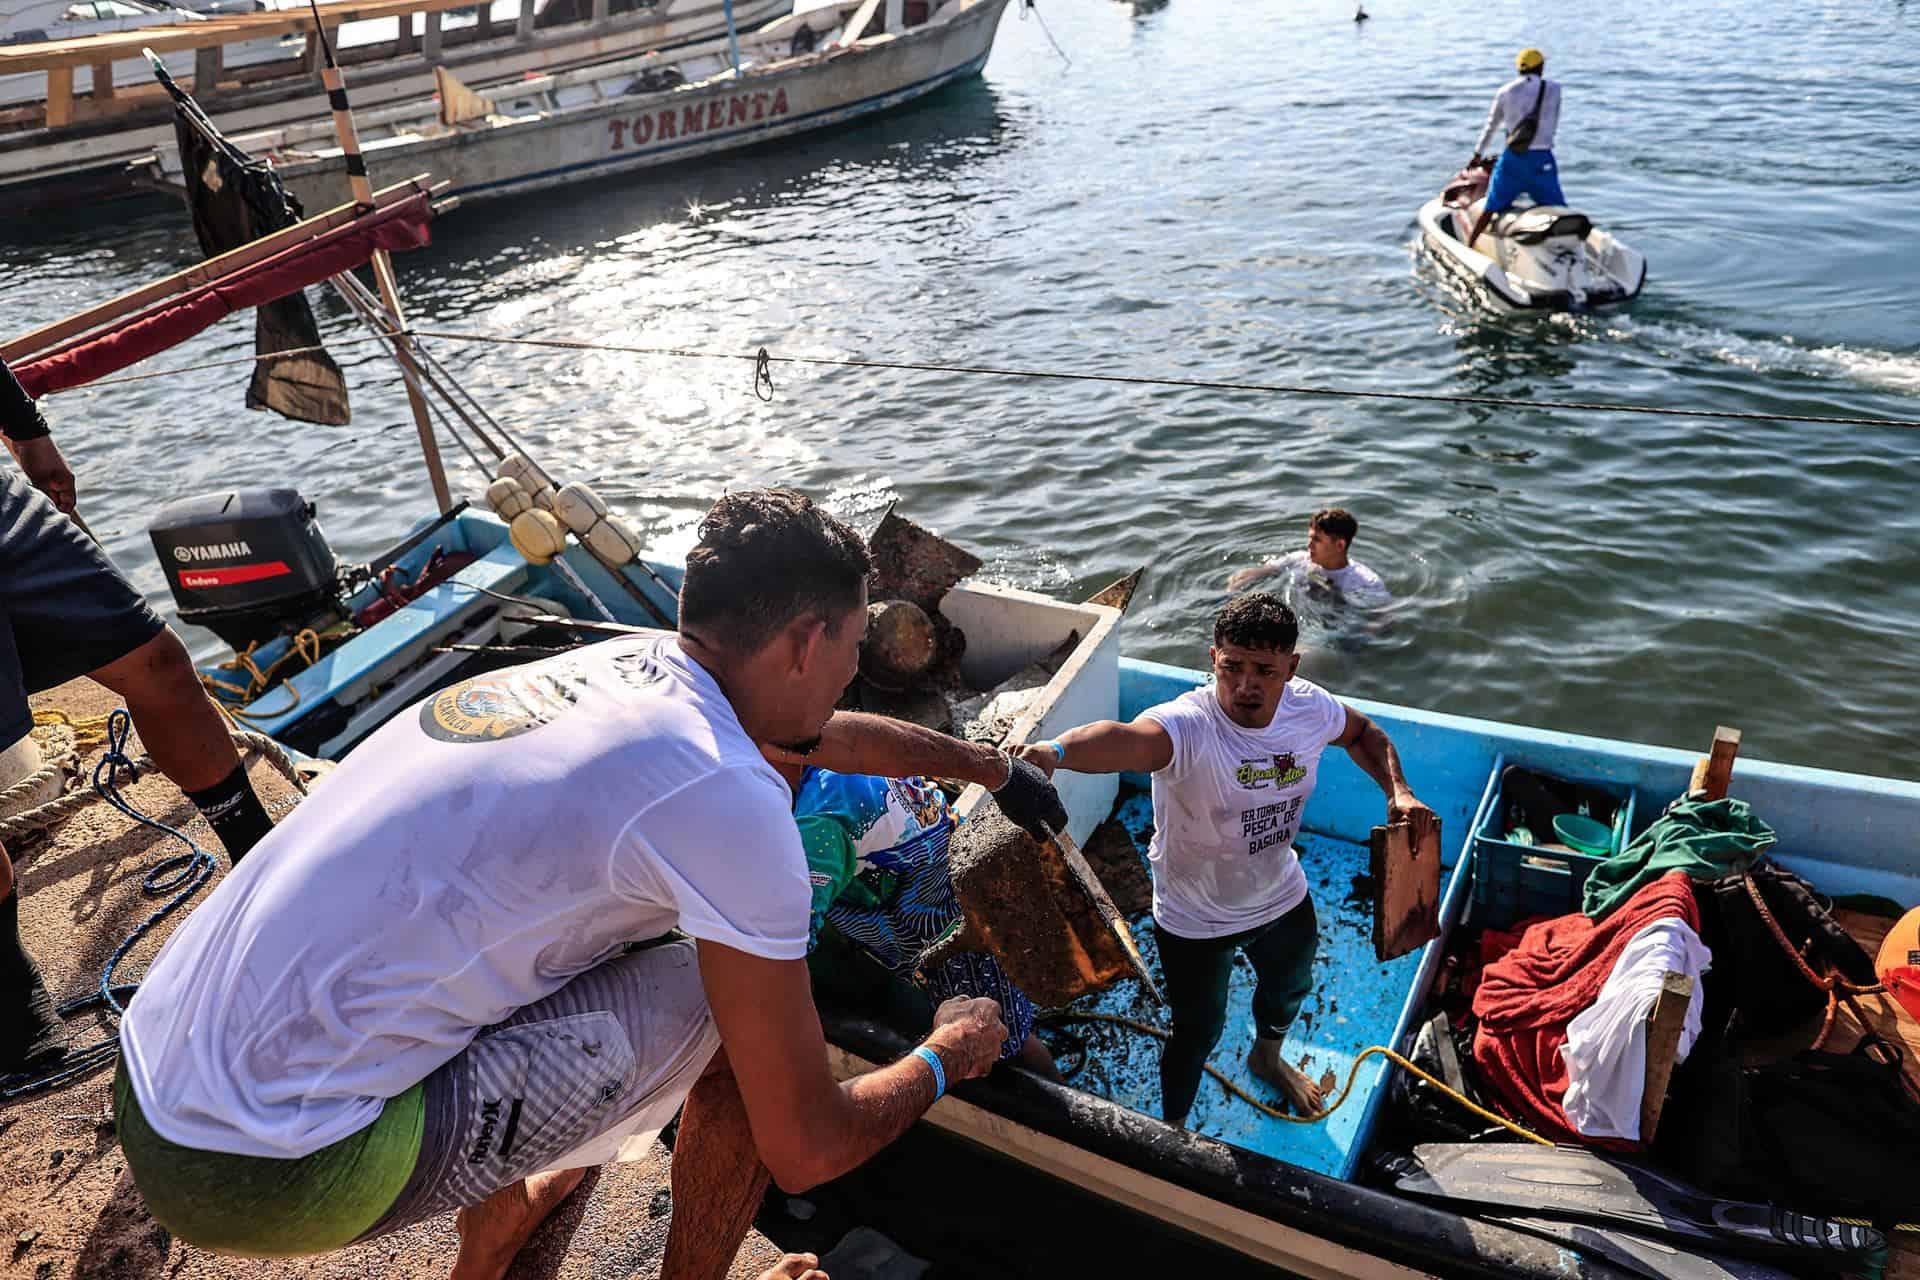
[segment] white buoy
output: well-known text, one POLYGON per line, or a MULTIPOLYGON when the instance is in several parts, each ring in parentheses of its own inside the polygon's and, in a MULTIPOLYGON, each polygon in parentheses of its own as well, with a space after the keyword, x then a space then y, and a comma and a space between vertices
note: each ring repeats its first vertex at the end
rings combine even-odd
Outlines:
POLYGON ((509 529, 511 543, 523 558, 534 564, 546 565, 557 559, 565 549, 565 527, 550 511, 534 508, 523 511, 512 519, 509 529))
POLYGON ((548 510, 553 510, 555 485, 551 477, 541 468, 524 454, 516 452, 508 455, 500 461, 497 476, 514 479, 524 488, 536 506, 548 510))
POLYGON ((484 495, 490 508, 504 520, 511 521, 524 512, 533 508, 532 498, 518 480, 511 477, 502 477, 490 483, 484 495))

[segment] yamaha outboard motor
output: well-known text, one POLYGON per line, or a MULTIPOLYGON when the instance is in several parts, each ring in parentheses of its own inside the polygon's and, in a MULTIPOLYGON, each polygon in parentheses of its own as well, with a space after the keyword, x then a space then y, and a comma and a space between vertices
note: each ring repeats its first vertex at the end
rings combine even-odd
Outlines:
POLYGON ((291 488, 215 493, 178 500, 165 505, 149 524, 149 532, 182 621, 211 629, 236 650, 309 625, 320 614, 337 615, 337 561, 315 518, 315 508, 291 488))

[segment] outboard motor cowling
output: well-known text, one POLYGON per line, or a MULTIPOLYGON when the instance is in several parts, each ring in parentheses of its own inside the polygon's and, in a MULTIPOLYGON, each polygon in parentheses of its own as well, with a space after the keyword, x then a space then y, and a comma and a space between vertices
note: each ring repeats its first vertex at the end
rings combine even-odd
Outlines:
POLYGON ((182 621, 211 629, 237 651, 308 624, 318 614, 334 609, 338 586, 336 558, 315 518, 315 508, 291 488, 216 493, 181 499, 165 505, 149 524, 149 532, 182 621))

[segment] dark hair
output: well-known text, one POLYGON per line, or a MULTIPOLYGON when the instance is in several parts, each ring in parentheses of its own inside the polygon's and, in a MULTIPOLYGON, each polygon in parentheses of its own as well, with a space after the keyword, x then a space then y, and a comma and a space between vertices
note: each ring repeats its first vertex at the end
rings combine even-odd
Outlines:
POLYGON ((1251 649, 1274 650, 1285 653, 1293 651, 1298 641, 1298 622, 1292 609, 1275 595, 1263 591, 1234 596, 1217 614, 1214 626, 1213 642, 1216 647, 1229 644, 1251 649))
POLYGON ((835 625, 858 605, 860 588, 873 570, 867 547, 852 529, 798 491, 781 488, 747 490, 724 495, 700 522, 698 542, 688 554, 679 601, 680 625, 699 629, 705 642, 742 654, 756 652, 794 619, 811 615, 835 625))
POLYGON ((1338 507, 1320 510, 1312 518, 1310 525, 1331 537, 1351 543, 1357 535, 1358 529, 1357 519, 1348 511, 1338 507))

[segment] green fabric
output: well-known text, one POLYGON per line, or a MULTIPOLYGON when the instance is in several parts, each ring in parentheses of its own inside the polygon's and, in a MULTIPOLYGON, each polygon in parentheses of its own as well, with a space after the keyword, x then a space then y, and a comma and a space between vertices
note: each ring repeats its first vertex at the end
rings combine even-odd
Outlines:
POLYGON ((423 1136, 424 1090, 418 1084, 387 1102, 378 1118, 365 1129, 302 1158, 278 1159, 209 1152, 172 1143, 149 1127, 121 1066, 115 1075, 114 1092, 117 1133, 128 1165, 153 1217, 186 1242, 221 1253, 251 1257, 290 1257, 327 1252, 349 1244, 374 1225, 393 1206, 418 1161, 423 1136))
MULTIPOLYGON (((811 890, 810 925, 810 950, 817 946, 830 909, 845 891, 857 887, 857 854, 850 831, 841 823, 819 814, 795 817, 808 867, 811 890)), ((858 905, 878 905, 862 902, 858 905)))
POLYGON ((1594 866, 1584 884, 1583 913, 1598 922, 1634 895, 1645 884, 1676 869, 1697 880, 1711 880, 1745 871, 1777 839, 1771 828, 1754 816, 1748 803, 1733 798, 1708 801, 1683 798, 1673 803, 1663 815, 1619 853, 1594 866))

